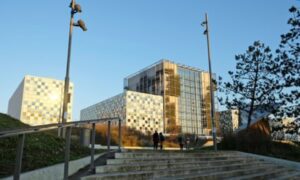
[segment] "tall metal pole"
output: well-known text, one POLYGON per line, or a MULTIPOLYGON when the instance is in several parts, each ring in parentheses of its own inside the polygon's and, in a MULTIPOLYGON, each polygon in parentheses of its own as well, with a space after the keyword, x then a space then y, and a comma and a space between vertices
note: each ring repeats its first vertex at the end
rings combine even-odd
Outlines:
POLYGON ((214 99, 214 93, 212 79, 212 72, 211 63, 210 48, 209 31, 208 20, 208 16, 206 12, 205 15, 205 19, 206 31, 207 43, 208 57, 209 69, 210 87, 211 106, 211 112, 212 130, 213 140, 214 148, 215 152, 217 149, 216 135, 215 120, 215 116, 214 99))
POLYGON ((118 135, 119 137, 118 138, 119 142, 118 151, 121 152, 122 141, 121 136, 122 138, 121 127, 121 120, 119 117, 118 122, 118 135))
POLYGON ((109 153, 110 150, 111 136, 111 121, 108 121, 108 125, 107 129, 108 127, 107 132, 107 149, 109 153))
POLYGON ((66 138, 65 151, 65 155, 64 170, 64 178, 62 179, 67 180, 68 178, 69 172, 69 168, 70 152, 71 136, 71 127, 67 127, 66 130, 66 138))
MULTIPOLYGON (((74 11, 73 11, 75 4, 75 0, 72 0, 71 3, 71 15, 69 33, 68 51, 67 59, 66 76, 65 75, 64 90, 63 102, 62 119, 62 124, 66 123, 69 115, 68 114, 68 104, 70 100, 69 91, 69 74, 71 55, 72 37, 73 28, 74 20, 74 11)), ((65 132, 63 131, 62 130, 62 134, 63 138, 65 136, 65 132)))
POLYGON ((24 145, 25 138, 25 134, 21 134, 19 135, 18 136, 17 150, 16 154, 15 169, 13 179, 15 180, 19 180, 20 178, 21 171, 22 167, 22 161, 24 145))
POLYGON ((95 123, 93 123, 92 126, 92 130, 91 145, 91 156, 90 171, 93 172, 94 172, 94 167, 95 169, 94 162, 95 146, 95 123))

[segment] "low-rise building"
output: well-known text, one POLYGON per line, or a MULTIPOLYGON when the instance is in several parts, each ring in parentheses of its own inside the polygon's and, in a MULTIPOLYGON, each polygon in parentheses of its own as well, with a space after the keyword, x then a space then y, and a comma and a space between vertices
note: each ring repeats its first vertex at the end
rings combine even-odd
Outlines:
MULTIPOLYGON (((63 95, 64 85, 64 81, 48 78, 38 77, 34 76, 26 75, 20 84, 11 97, 9 101, 8 110, 8 114, 13 117, 20 120, 25 123, 31 125, 40 125, 44 124, 57 123, 61 121, 62 113, 63 95)), ((72 117, 73 87, 74 87, 72 83, 70 83, 69 92, 69 99, 68 110, 67 108, 68 116, 67 121, 71 121, 72 117)))
POLYGON ((151 133, 156 130, 159 132, 163 132, 163 100, 162 96, 143 93, 132 91, 127 90, 120 94, 106 100, 105 100, 81 110, 80 115, 80 120, 86 120, 107 118, 118 117, 122 119, 123 125, 133 128, 140 131, 144 133, 151 132, 151 133))

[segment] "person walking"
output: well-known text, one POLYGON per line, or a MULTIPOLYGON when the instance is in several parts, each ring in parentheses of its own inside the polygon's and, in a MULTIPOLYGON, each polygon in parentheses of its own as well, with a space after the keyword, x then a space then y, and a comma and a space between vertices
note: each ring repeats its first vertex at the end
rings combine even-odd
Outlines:
POLYGON ((158 148, 159 136, 157 132, 156 130, 152 137, 153 138, 153 142, 154 150, 157 150, 158 148))
POLYGON ((189 150, 190 143, 190 139, 191 138, 187 137, 185 142, 186 148, 186 150, 189 150))
POLYGON ((178 136, 178 141, 180 148, 180 150, 183 150, 183 139, 181 135, 178 136))
POLYGON ((164 149, 163 148, 163 143, 165 139, 161 131, 159 134, 160 150, 164 149))

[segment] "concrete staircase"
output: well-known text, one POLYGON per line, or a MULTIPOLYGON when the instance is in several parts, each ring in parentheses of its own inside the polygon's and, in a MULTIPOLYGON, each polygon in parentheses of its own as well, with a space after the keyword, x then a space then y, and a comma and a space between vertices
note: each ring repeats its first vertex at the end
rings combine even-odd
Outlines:
POLYGON ((141 179, 145 180, 150 179, 173 180, 190 179, 300 179, 300 171, 297 169, 290 168, 254 157, 247 156, 239 152, 231 151, 220 151, 216 152, 210 151, 197 152, 163 151, 129 151, 131 152, 115 153, 115 159, 107 159, 107 165, 96 167, 96 174, 81 178, 84 180, 111 180, 118 179, 130 180, 141 179))

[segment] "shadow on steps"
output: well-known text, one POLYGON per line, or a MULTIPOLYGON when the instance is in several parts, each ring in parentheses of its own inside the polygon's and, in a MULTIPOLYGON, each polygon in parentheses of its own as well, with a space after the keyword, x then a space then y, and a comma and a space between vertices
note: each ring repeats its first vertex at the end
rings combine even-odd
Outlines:
MULTIPOLYGON (((82 168, 74 174, 68 177, 69 180, 80 180, 81 177, 91 175, 95 173, 89 170, 90 166, 91 165, 88 165, 83 168, 82 168)), ((113 159, 114 157, 115 151, 110 151, 112 152, 108 152, 99 157, 94 161, 95 163, 95 167, 97 166, 106 165, 106 160, 109 159, 113 159)))

